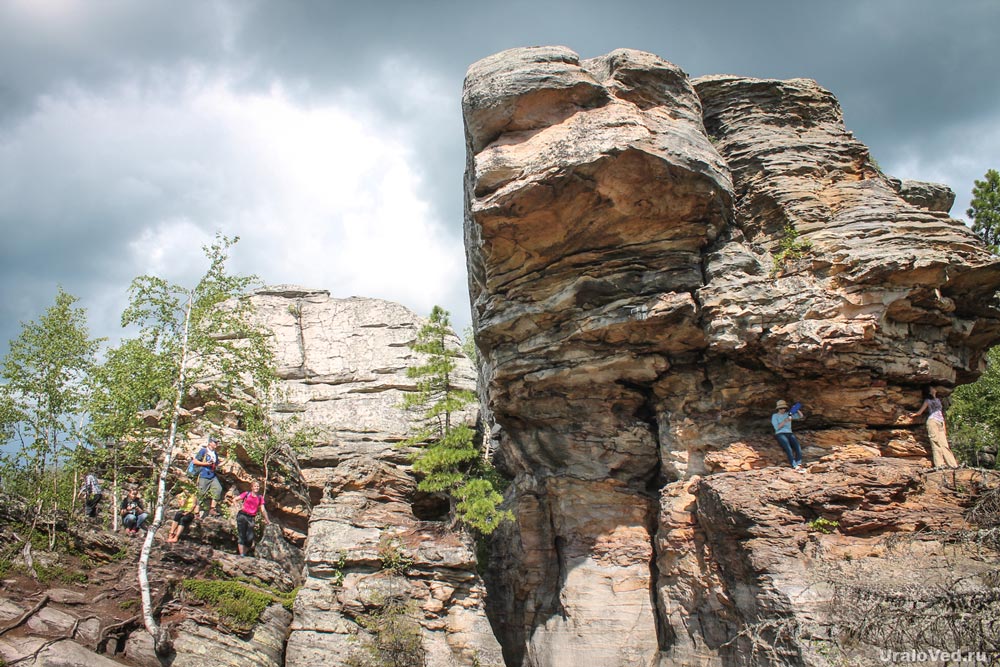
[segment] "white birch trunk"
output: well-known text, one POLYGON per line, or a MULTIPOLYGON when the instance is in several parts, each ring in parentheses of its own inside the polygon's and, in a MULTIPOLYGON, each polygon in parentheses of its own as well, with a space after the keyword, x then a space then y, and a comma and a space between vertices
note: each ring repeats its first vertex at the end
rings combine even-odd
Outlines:
POLYGON ((155 652, 159 654, 163 645, 160 624, 153 614, 148 573, 148 561, 157 530, 162 523, 164 513, 167 477, 172 460, 183 397, 186 390, 186 365, 188 350, 188 337, 193 299, 193 295, 189 295, 185 313, 185 322, 183 327, 177 391, 173 407, 173 412, 161 469, 158 477, 157 496, 152 522, 147 531, 141 551, 138 566, 138 576, 141 595, 143 620, 146 629, 153 638, 155 652))

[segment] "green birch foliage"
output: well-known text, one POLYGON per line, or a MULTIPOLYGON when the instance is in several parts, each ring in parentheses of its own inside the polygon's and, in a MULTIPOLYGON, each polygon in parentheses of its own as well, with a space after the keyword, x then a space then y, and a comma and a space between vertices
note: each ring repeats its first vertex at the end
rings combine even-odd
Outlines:
MULTIPOLYGON (((79 440, 87 393, 86 378, 93 366, 100 340, 90 338, 84 309, 75 306, 78 299, 59 288, 54 304, 36 321, 22 324, 21 334, 10 342, 10 349, 0 365, 0 435, 13 436, 18 449, 9 461, 4 485, 18 484, 17 492, 33 501, 43 498, 51 502, 59 491, 46 482, 79 440)), ((72 495, 72 489, 64 489, 62 495, 72 495)))
POLYGON ((972 193, 972 199, 966 213, 973 221, 973 231, 981 237, 991 248, 996 253, 1000 247, 1000 173, 993 169, 989 169, 986 173, 984 179, 974 181, 974 187, 972 193))
POLYGON ((122 325, 137 327, 139 336, 119 348, 122 370, 134 369, 146 362, 153 368, 136 375, 135 380, 104 393, 108 403, 99 407, 105 435, 128 441, 149 436, 143 425, 127 416, 130 410, 156 401, 161 436, 154 442, 150 464, 159 472, 151 524, 139 556, 139 579, 144 623, 158 653, 168 650, 169 638, 154 617, 148 577, 148 561, 156 530, 162 522, 165 504, 166 482, 179 434, 191 425, 182 419, 184 402, 195 384, 201 393, 250 402, 268 396, 275 379, 274 359, 267 334, 254 324, 248 292, 259 283, 255 276, 229 275, 226 266, 229 250, 239 239, 217 234, 213 243, 203 247, 209 267, 194 287, 171 284, 157 276, 141 276, 133 280, 129 290, 129 304, 122 316, 122 325))
POLYGON ((483 461, 475 445, 475 430, 457 419, 457 414, 477 399, 472 391, 458 388, 454 383, 455 360, 462 352, 448 346, 451 329, 448 312, 436 305, 410 348, 423 356, 425 363, 407 368, 407 376, 416 380, 416 391, 404 396, 403 407, 420 413, 410 437, 402 444, 419 447, 413 458, 413 470, 423 475, 417 487, 424 492, 442 492, 448 494, 456 519, 484 534, 490 534, 503 521, 512 518, 510 512, 498 509, 503 499, 490 475, 489 464, 483 461))
POLYGON ((108 350, 104 362, 96 367, 91 376, 92 395, 89 404, 91 421, 89 429, 93 439, 116 439, 125 436, 138 440, 160 437, 165 427, 166 410, 158 422, 150 425, 142 413, 155 410, 171 399, 176 374, 170 356, 151 348, 144 341, 137 339, 125 339, 116 347, 108 350))
MULTIPOLYGON (((228 249, 239 240, 218 235, 214 243, 203 248, 210 263, 209 269, 192 289, 170 284, 155 276, 142 276, 133 280, 130 290, 130 303, 122 317, 122 326, 137 325, 140 329, 139 339, 149 351, 170 361, 174 379, 179 376, 183 345, 187 345, 186 363, 188 383, 209 382, 224 393, 230 394, 235 387, 251 386, 266 389, 274 382, 273 355, 266 335, 252 323, 250 302, 244 298, 259 282, 255 276, 231 276, 226 271, 228 249), (189 311, 189 322, 184 320, 189 311)), ((174 384, 173 390, 185 389, 174 384)))
POLYGON ((158 449, 168 426, 169 410, 157 410, 170 404, 175 376, 175 369, 168 355, 156 352, 139 339, 123 339, 119 345, 107 351, 103 363, 95 367, 91 375, 91 394, 88 406, 90 417, 88 436, 91 441, 108 445, 94 447, 91 459, 93 466, 110 472, 110 481, 116 495, 123 481, 121 475, 137 469, 147 470, 155 459, 154 450, 158 449))

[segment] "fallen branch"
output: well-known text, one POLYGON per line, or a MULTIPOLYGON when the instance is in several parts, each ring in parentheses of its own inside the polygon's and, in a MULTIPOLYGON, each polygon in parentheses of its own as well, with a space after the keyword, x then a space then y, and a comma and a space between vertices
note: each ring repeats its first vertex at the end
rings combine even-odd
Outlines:
POLYGON ((11 624, 0 630, 0 636, 21 625, 48 603, 49 599, 49 595, 45 594, 36 605, 25 613, 11 624))
POLYGON ((101 653, 110 635, 135 625, 141 620, 141 615, 135 615, 124 621, 107 626, 99 631, 95 647, 101 653))
POLYGON ((56 643, 69 640, 69 638, 64 636, 55 638, 54 638, 42 643, 32 654, 24 656, 8 663, 6 663, 8 667, 12 667, 27 660, 36 661, 41 652, 56 643))

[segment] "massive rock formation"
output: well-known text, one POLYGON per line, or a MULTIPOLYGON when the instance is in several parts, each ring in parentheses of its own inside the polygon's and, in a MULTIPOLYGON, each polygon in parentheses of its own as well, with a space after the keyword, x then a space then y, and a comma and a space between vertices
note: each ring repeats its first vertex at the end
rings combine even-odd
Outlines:
MULTIPOLYGON (((769 563, 731 545, 762 518, 735 519, 724 478, 762 490, 794 473, 776 467, 784 459, 770 432, 769 416, 778 397, 806 403, 806 461, 860 460, 877 467, 879 457, 926 457, 924 431, 905 415, 918 406, 920 384, 954 385, 976 377, 984 349, 1000 339, 1000 315, 993 297, 1000 282, 1000 264, 937 197, 907 194, 873 164, 866 148, 846 130, 835 97, 810 80, 773 81, 724 76, 690 80, 679 68, 649 54, 624 49, 585 62, 563 47, 505 51, 471 66, 463 97, 468 152, 465 230, 471 295, 485 409, 499 441, 497 460, 515 479, 508 499, 518 521, 501 532, 491 569, 491 605, 509 665, 728 665, 767 660, 744 653, 746 628, 806 613, 779 580, 799 538, 793 530, 773 538, 787 541, 769 563)), ((902 459, 910 477, 891 498, 898 502, 924 485, 902 459)), ((912 528, 891 511, 873 532, 912 528)), ((816 509, 777 521, 778 526, 817 517, 816 509)), ((880 495, 861 482, 853 498, 880 495)), ((821 488, 841 479, 836 472, 823 472, 821 488)), ((793 645, 790 663, 806 659, 793 645)))
MULTIPOLYGON (((341 664, 363 647, 365 632, 359 621, 376 616, 391 598, 404 598, 419 626, 421 648, 430 667, 502 664, 499 647, 484 612, 485 590, 476 572, 474 549, 468 538, 441 523, 448 506, 416 492, 416 480, 409 468, 409 452, 398 447, 411 428, 407 416, 400 408, 403 392, 415 390, 415 380, 406 377, 406 369, 419 361, 408 347, 423 322, 414 313, 397 304, 374 299, 332 299, 327 292, 286 286, 258 291, 253 300, 262 325, 274 333, 283 398, 277 407, 278 415, 297 415, 302 423, 322 429, 321 443, 299 461, 311 498, 305 553, 305 580, 297 598, 285 658, 285 665, 341 664), (389 557, 408 564, 405 568, 383 568, 389 557)), ((474 372, 468 359, 459 359, 458 381, 473 389, 474 372)))
MULTIPOLYGON (((474 546, 469 536, 449 527, 447 500, 418 492, 408 450, 398 445, 410 432, 409 417, 400 407, 404 394, 417 388, 405 369, 422 361, 408 348, 424 321, 403 306, 375 299, 333 299, 327 292, 282 285, 261 290, 252 297, 259 326, 272 333, 280 377, 275 419, 298 417, 299 424, 319 429, 318 446, 271 477, 268 493, 269 514, 281 528, 267 528, 251 558, 237 558, 232 519, 202 519, 177 545, 158 542, 150 569, 154 601, 173 640, 173 653, 161 661, 135 613, 135 543, 113 534, 83 529, 83 535, 97 541, 99 567, 90 566, 86 591, 50 591, 33 613, 40 591, 37 585, 8 598, 17 581, 0 581, 0 662, 45 665, 120 665, 93 652, 107 653, 135 665, 191 667, 222 665, 297 666, 359 664, 390 604, 411 619, 394 625, 403 631, 380 639, 405 646, 407 665, 419 655, 428 667, 499 666, 504 662, 484 609, 485 588, 478 575, 474 546), (189 577, 248 581, 285 594, 301 583, 291 614, 279 604, 270 605, 251 629, 232 629, 208 606, 183 593, 181 581, 189 577)), ((177 476, 195 446, 204 442, 208 418, 228 449, 223 471, 228 483, 261 475, 238 446, 239 415, 197 387, 184 405, 198 435, 181 447, 177 476)), ((459 357, 456 382, 469 390, 475 387, 474 369, 466 358, 459 357)), ((0 540, 9 538, 4 526, 15 513, 0 506, 0 540)), ((474 423, 479 411, 474 408, 456 417, 474 423)))

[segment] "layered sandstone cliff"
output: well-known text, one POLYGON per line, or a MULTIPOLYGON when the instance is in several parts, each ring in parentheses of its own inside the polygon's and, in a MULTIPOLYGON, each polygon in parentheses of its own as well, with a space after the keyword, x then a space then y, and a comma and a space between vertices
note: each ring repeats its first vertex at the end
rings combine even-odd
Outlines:
MULTIPOLYGON (((365 621, 379 615, 391 599, 400 598, 420 633, 415 652, 423 654, 429 667, 502 664, 499 647, 484 612, 485 590, 477 574, 474 547, 467 536, 449 529, 443 519, 448 505, 419 493, 409 464, 410 452, 398 446, 412 428, 407 414, 400 406, 404 392, 415 390, 415 381, 406 375, 406 368, 421 362, 408 347, 424 322, 400 304, 366 298, 334 299, 325 291, 285 286, 261 290, 252 298, 262 326, 274 333, 282 395, 275 416, 297 416, 302 424, 320 428, 320 443, 299 461, 311 501, 304 548, 304 582, 297 598, 285 655, 285 665, 343 664, 364 650, 367 640, 365 621), (384 562, 390 555, 407 564, 405 568, 389 569, 384 562)), ((458 382, 474 388, 474 372, 468 359, 459 358, 458 382)))
MULTIPOLYGON (((809 586, 790 564, 806 558, 797 530, 773 530, 771 560, 756 556, 748 536, 767 532, 767 515, 739 521, 731 489, 749 485, 767 507, 770 487, 788 485, 783 503, 793 506, 806 487, 822 489, 859 475, 849 506, 889 505, 865 534, 910 530, 919 521, 896 506, 927 487, 919 462, 927 455, 922 427, 905 416, 918 406, 921 384, 954 385, 976 377, 984 350, 1000 338, 1000 312, 993 297, 1000 282, 1000 264, 962 223, 946 216, 940 189, 901 184, 881 174, 864 147, 845 128, 836 98, 810 80, 772 81, 723 76, 691 80, 677 67, 649 54, 624 49, 584 62, 564 47, 504 51, 470 67, 463 98, 468 153, 465 230, 471 295, 485 411, 495 423, 499 462, 515 479, 508 499, 518 519, 501 533, 490 572, 491 604, 509 665, 701 665, 776 664, 748 650, 746 629, 805 619, 813 603, 789 592, 809 586), (808 416, 802 436, 813 471, 807 480, 788 470, 770 432, 769 416, 778 397, 802 401, 808 416), (896 492, 882 493, 883 469, 901 478, 896 492)), ((773 521, 787 528, 839 511, 807 504, 773 521)), ((790 665, 811 660, 795 637, 781 652, 790 665)), ((961 517, 953 489, 939 495, 949 517, 961 517)))

